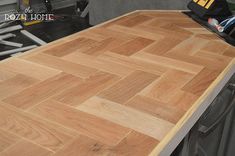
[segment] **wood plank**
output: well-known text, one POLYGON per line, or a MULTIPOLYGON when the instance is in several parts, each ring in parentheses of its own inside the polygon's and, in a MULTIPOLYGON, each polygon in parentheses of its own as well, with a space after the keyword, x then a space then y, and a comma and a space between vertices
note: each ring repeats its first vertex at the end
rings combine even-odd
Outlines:
MULTIPOLYGON (((199 34, 195 33, 195 37, 200 38, 211 40, 221 40, 219 36, 214 35, 213 33, 209 34, 199 34)), ((207 32, 208 32, 208 31, 207 30, 207 32)))
POLYGON ((190 81, 190 80, 195 76, 191 74, 186 72, 175 70, 172 69, 170 70, 164 74, 156 81, 150 86, 144 90, 141 94, 151 98, 156 99, 160 101, 165 102, 167 103, 169 100, 176 92, 177 91, 190 81))
POLYGON ((114 155, 127 156, 142 156, 150 154, 152 147, 156 146, 158 143, 158 141, 157 140, 152 138, 152 137, 147 136, 137 132, 133 131, 115 147, 112 150, 114 155))
POLYGON ((92 97, 92 98, 88 100, 81 105, 77 107, 78 109, 88 113, 110 121, 130 128, 134 130, 144 134, 148 136, 150 136, 158 140, 162 140, 163 138, 172 127, 174 125, 164 120, 160 119, 128 107, 121 105, 117 103, 113 102, 97 97, 92 97))
POLYGON ((117 25, 112 25, 110 26, 106 29, 110 30, 125 34, 129 35, 133 35, 136 36, 141 37, 152 40, 158 40, 162 38, 163 38, 163 36, 155 33, 149 32, 144 30, 136 29, 136 27, 132 28, 128 28, 123 26, 117 25))
POLYGON ((52 152, 47 150, 46 149, 39 146, 35 144, 33 144, 27 141, 23 140, 21 141, 16 144, 12 146, 8 149, 1 153, 1 156, 16 156, 14 155, 21 156, 31 156, 29 155, 38 156, 48 156, 53 153, 52 152))
POLYGON ((165 38, 158 40, 160 41, 157 41, 145 49, 144 51, 148 53, 159 55, 161 55, 167 52, 185 40, 175 37, 163 37, 165 38))
POLYGON ((127 18, 129 19, 122 21, 124 22, 117 23, 120 25, 128 27, 133 27, 137 25, 148 21, 152 19, 152 17, 144 15, 139 15, 131 18, 127 18))
POLYGON ((76 136, 74 132, 64 129, 64 128, 36 117, 27 113, 19 111, 5 104, 1 104, 0 111, 0 128, 3 130, 24 138, 51 150, 52 151, 56 151, 60 148, 66 144, 71 140, 72 136, 76 136))
POLYGON ((76 51, 80 48, 84 47, 82 46, 87 46, 93 43, 94 43, 94 41, 90 39, 84 38, 78 38, 67 42, 65 42, 51 49, 44 50, 43 53, 44 53, 55 56, 60 57, 67 55, 76 51))
POLYGON ((110 50, 116 47, 118 47, 126 41, 122 39, 110 38, 108 38, 104 40, 99 42, 98 43, 97 45, 90 48, 83 52, 84 53, 89 55, 93 55, 96 56, 105 52, 106 51, 110 50))
POLYGON ((155 63, 153 64, 158 64, 170 68, 183 71, 190 73, 195 74, 199 73, 204 67, 199 65, 197 65, 190 63, 182 61, 180 61, 176 59, 172 59, 167 57, 154 55, 143 52, 140 52, 135 54, 131 57, 138 59, 148 62, 155 63))
POLYGON ((209 42, 209 44, 205 45, 204 48, 201 49, 209 52, 220 54, 223 54, 226 49, 229 48, 229 44, 225 42, 221 41, 213 41, 209 42))
POLYGON ((168 104, 162 102, 149 98, 142 96, 137 96, 133 98, 128 102, 127 101, 126 105, 141 111, 152 115, 156 117, 170 122, 175 124, 181 118, 185 112, 179 107, 180 108, 176 107, 168 106, 168 104))
POLYGON ((19 74, 16 75, 16 76, 7 80, 1 82, 0 80, 0 99, 3 99, 15 94, 32 85, 38 82, 39 82, 39 80, 26 76, 19 74))
POLYGON ((196 35, 193 37, 207 39, 211 40, 209 39, 213 40, 217 40, 220 38, 216 37, 215 36, 212 32, 211 32, 206 29, 208 28, 199 27, 197 28, 183 28, 193 33, 194 34, 196 35), (213 36, 215 37, 212 37, 213 36))
POLYGON ((83 31, 79 32, 79 36, 82 37, 96 41, 99 41, 97 42, 107 39, 107 36, 101 34, 93 33, 92 30, 90 31, 83 31))
POLYGON ((35 78, 35 79, 44 80, 54 76, 61 72, 62 71, 52 69, 52 68, 47 67, 27 61, 15 58, 13 58, 6 61, 0 62, 0 69, 3 70, 8 70, 14 73, 16 73, 26 75, 35 78))
POLYGON ((197 27, 198 25, 191 22, 192 23, 185 21, 187 22, 182 21, 184 22, 181 21, 177 23, 178 22, 171 21, 171 23, 167 23, 163 25, 160 26, 160 28, 170 31, 173 33, 180 33, 186 35, 192 35, 193 33, 184 28, 187 27, 185 28, 190 27, 197 27), (181 24, 184 23, 185 27, 181 28, 183 27, 177 26, 181 24))
POLYGON ((14 144, 19 140, 21 139, 17 136, 6 131, 0 129, 0 154, 1 156, 1 152, 5 150, 14 144))
POLYGON ((124 40, 126 41, 131 40, 135 38, 136 38, 136 36, 131 34, 127 34, 121 33, 117 31, 108 29, 100 28, 98 26, 98 28, 90 30, 89 32, 91 32, 91 33, 105 37, 106 39, 108 38, 112 38, 124 40))
POLYGON ((69 89, 62 92, 53 98, 54 99, 63 103, 73 106, 77 106, 91 97, 96 95, 97 94, 101 91, 108 87, 119 80, 119 78, 113 75, 102 72, 98 72, 82 82, 77 85, 75 85, 69 89))
POLYGON ((229 47, 224 53, 223 55, 231 57, 235 57, 235 48, 233 47, 229 47))
POLYGON ((125 56, 109 52, 107 52, 97 57, 100 59, 106 61, 110 61, 116 63, 120 65, 124 65, 133 70, 132 72, 136 70, 138 70, 151 73, 158 75, 161 75, 166 72, 169 68, 157 64, 144 61, 130 57, 125 56))
POLYGON ((6 70, 2 68, 0 68, 0 82, 6 80, 7 80, 15 76, 16 74, 10 71, 6 70))
POLYGON ((220 62, 221 64, 225 64, 225 65, 229 63, 234 58, 226 56, 217 54, 215 53, 213 53, 205 51, 199 51, 194 55, 197 56, 201 58, 207 58, 209 60, 220 62))
POLYGON ((80 83, 81 83, 82 80, 79 78, 68 74, 62 73, 58 75, 47 80, 41 82, 33 86, 26 89, 21 92, 6 98, 3 101, 16 107, 22 109, 28 109, 41 102, 53 95, 58 94, 64 90, 65 90, 71 87, 80 83))
MULTIPOLYGON (((173 31, 169 29, 166 29, 162 27, 158 27, 147 25, 137 25, 134 30, 138 32, 138 31, 149 34, 148 36, 150 37, 151 34, 154 34, 158 36, 155 36, 155 40, 158 41, 160 39, 162 39, 166 37, 173 38, 178 38, 184 40, 188 39, 188 38, 192 37, 191 33, 189 32, 182 33, 182 32, 173 31)), ((163 21, 162 21, 163 23, 165 22, 163 21)))
POLYGON ((156 17, 148 23, 147 24, 148 26, 157 27, 162 27, 162 26, 171 24, 177 26, 176 24, 179 23, 185 23, 183 24, 187 23, 191 23, 193 22, 188 19, 189 18, 182 17, 184 18, 180 17, 172 18, 166 17, 162 18, 164 17, 159 17, 157 18, 158 15, 156 15, 156 17))
POLYGON ((94 139, 100 142, 104 143, 108 145, 116 145, 119 141, 123 139, 130 130, 128 129, 103 119, 97 118, 97 117, 72 108, 58 102, 51 100, 42 103, 35 107, 31 112, 39 115, 50 120, 61 124, 65 126, 75 130, 79 133, 94 139))
POLYGON ((169 100, 168 105, 169 107, 173 106, 179 108, 184 111, 185 111, 189 110, 199 97, 198 95, 192 94, 192 93, 180 90, 178 90, 176 94, 171 98, 169 100))
POLYGON ((221 70, 225 68, 226 64, 213 60, 208 59, 208 58, 188 55, 181 54, 179 53, 170 52, 163 55, 166 57, 167 57, 181 61, 194 64, 196 65, 203 66, 209 69, 214 70, 221 70))
POLYGON ((102 97, 109 100, 120 103, 124 103, 125 102, 135 95, 150 84, 151 83, 158 78, 158 76, 145 72, 139 71, 135 71, 135 72, 131 74, 114 85, 107 89, 101 92, 98 96, 102 97))
POLYGON ((85 136, 80 136, 77 138, 69 144, 56 153, 51 156, 67 156, 65 155, 72 156, 78 156, 78 154, 82 156, 108 156, 110 152, 111 154, 110 148, 112 148, 102 143, 95 140, 89 138, 85 136))
POLYGON ((209 41, 205 39, 195 38, 197 37, 192 37, 188 39, 183 42, 180 43, 169 52, 174 53, 178 53, 182 55, 192 55, 196 53, 204 47, 208 45, 209 41), (198 42, 197 43, 197 44, 194 43, 198 42))
POLYGON ((77 64, 80 62, 76 63, 72 63, 65 60, 60 59, 60 58, 44 54, 39 54, 26 58, 29 61, 33 62, 50 67, 55 69, 58 70, 83 78, 86 78, 95 73, 98 70, 85 66, 77 64))
POLYGON ((86 66, 112 74, 123 77, 134 71, 135 70, 126 65, 110 61, 111 60, 105 60, 101 58, 97 58, 93 56, 85 55, 87 54, 78 53, 75 53, 68 55, 63 58, 64 59, 74 63, 78 63, 86 66))
POLYGON ((118 47, 111 50, 109 51, 123 55, 129 56, 145 48, 149 45, 154 42, 154 40, 146 39, 148 38, 139 37, 137 38, 127 42, 122 45, 121 45, 118 47))
POLYGON ((209 86, 215 79, 220 73, 219 71, 213 70, 211 70, 206 68, 204 69, 197 75, 187 84, 183 87, 183 90, 200 96, 209 86))
POLYGON ((53 155, 54 156, 62 156, 66 155, 73 156, 77 156, 77 154, 87 156, 98 156, 119 155, 126 156, 133 155, 140 156, 147 155, 150 153, 152 148, 158 144, 157 140, 137 132, 133 131, 124 138, 121 142, 116 145, 118 146, 108 146, 89 138, 84 136, 80 136, 76 139, 70 144, 58 152, 53 155))

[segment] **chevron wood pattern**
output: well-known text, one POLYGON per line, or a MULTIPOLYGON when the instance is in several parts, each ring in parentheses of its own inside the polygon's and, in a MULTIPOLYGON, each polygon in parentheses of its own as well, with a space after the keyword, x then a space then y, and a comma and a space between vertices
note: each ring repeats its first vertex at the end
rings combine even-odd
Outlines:
POLYGON ((32 156, 145 156, 150 154, 164 139, 195 102, 205 91, 232 60, 235 55, 235 48, 227 44, 214 34, 210 32, 180 12, 144 11, 137 11, 124 16, 41 47, 23 55, 8 59, 0 62, 0 156, 32 156))

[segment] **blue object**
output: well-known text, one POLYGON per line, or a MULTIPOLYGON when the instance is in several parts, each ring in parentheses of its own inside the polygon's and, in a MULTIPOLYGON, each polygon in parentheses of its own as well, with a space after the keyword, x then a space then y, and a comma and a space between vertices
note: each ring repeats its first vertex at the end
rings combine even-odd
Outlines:
POLYGON ((221 22, 220 24, 223 28, 223 31, 225 31, 235 24, 235 16, 234 16, 232 17, 231 17, 221 22))

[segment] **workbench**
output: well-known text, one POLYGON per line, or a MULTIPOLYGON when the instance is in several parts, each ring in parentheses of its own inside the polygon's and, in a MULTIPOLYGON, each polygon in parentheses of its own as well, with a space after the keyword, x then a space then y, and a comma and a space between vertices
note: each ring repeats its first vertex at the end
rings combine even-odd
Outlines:
POLYGON ((40 156, 54 155, 59 156, 92 156, 122 155, 136 156, 157 155, 168 156, 173 151, 210 104, 230 78, 235 73, 235 49, 217 36, 179 11, 136 11, 105 23, 56 41, 14 57, 0 61, 0 155, 12 155, 23 156, 27 155, 40 156))

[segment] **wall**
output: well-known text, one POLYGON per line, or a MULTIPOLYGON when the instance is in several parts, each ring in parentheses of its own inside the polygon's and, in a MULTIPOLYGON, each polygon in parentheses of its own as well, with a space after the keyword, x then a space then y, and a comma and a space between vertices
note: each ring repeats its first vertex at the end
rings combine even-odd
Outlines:
POLYGON ((90 0, 90 6, 89 10, 90 22, 91 25, 95 25, 103 22, 116 17, 135 10, 163 10, 183 10, 187 9, 187 5, 190 0, 112 0, 90 0))

